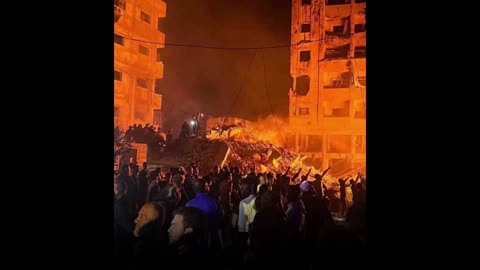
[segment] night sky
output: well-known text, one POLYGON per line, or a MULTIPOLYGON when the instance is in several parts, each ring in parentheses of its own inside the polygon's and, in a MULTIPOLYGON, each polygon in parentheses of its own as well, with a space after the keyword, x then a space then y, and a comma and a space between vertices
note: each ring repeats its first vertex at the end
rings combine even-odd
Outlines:
MULTIPOLYGON (((231 116, 254 120, 271 114, 271 110, 266 98, 264 84, 262 50, 217 50, 167 46, 163 50, 162 60, 165 66, 164 78, 159 86, 160 92, 164 96, 163 105, 165 127, 178 129, 183 121, 196 112, 202 112, 208 115, 217 116, 227 115, 229 111, 231 116), (242 92, 232 110, 233 103, 243 83, 244 84, 242 92), (249 71, 248 67, 256 51, 257 52, 249 71)), ((167 16, 164 20, 164 31, 166 35, 166 43, 191 44, 224 47, 257 47, 290 44, 291 0, 167 0, 167 16)), ((264 50, 268 94, 277 117, 286 117, 288 110, 288 91, 291 86, 291 79, 289 73, 289 47, 264 50)))

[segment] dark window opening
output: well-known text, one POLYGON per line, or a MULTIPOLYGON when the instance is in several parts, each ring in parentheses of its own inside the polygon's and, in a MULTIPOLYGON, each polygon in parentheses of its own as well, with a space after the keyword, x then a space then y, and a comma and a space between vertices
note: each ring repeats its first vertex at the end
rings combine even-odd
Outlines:
POLYGON ((137 81, 137 87, 145 88, 148 89, 148 84, 146 79, 141 78, 137 78, 136 83, 137 81))
POLYGON ((302 5, 310 5, 311 4, 311 0, 302 0, 302 5))
POLYGON ((121 81, 122 81, 122 73, 118 71, 114 70, 114 80, 121 81))
POLYGON ((357 46, 359 47, 355 47, 354 56, 356 58, 366 58, 366 46, 357 46))
POLYGON ((366 24, 355 24, 355 28, 354 32, 357 33, 362 32, 366 32, 366 24))
POLYGON ((324 0, 326 1, 326 5, 337 5, 350 4, 350 0, 324 0))
POLYGON ((114 43, 124 46, 124 38, 121 36, 114 33, 114 43))
POLYGON ((303 75, 296 78, 296 87, 295 91, 298 95, 305 96, 306 96, 309 90, 310 84, 310 79, 308 75, 303 75))
POLYGON ((141 10, 141 14, 140 16, 141 20, 147 23, 150 23, 151 21, 151 16, 148 14, 142 11, 141 10))
POLYGON ((344 59, 348 58, 349 51, 350 47, 350 44, 346 44, 346 45, 333 48, 327 48, 325 52, 325 58, 330 59, 344 59))
POLYGON ((302 62, 306 62, 310 61, 310 51, 300 51, 300 61, 302 62))
POLYGON ((344 72, 340 74, 338 78, 334 78, 330 82, 326 82, 330 84, 324 86, 325 89, 332 88, 349 88, 351 83, 353 82, 353 74, 350 72, 344 72))
POLYGON ((362 86, 366 86, 366 76, 361 76, 357 77, 357 79, 358 83, 362 85, 362 86))
POLYGON ((302 24, 301 27, 301 32, 303 33, 310 32, 311 30, 311 24, 302 24))
POLYGON ((309 108, 299 108, 298 113, 300 115, 309 115, 309 108))
POLYGON ((344 27, 345 29, 344 25, 340 25, 338 26, 334 26, 333 29, 333 34, 343 34, 344 32, 344 27))
POLYGON ((340 109, 332 109, 332 114, 330 115, 325 115, 325 117, 349 117, 349 109, 347 108, 342 108, 340 109))
POLYGON ((144 55, 147 56, 149 55, 149 49, 147 47, 140 45, 139 46, 139 53, 144 55))

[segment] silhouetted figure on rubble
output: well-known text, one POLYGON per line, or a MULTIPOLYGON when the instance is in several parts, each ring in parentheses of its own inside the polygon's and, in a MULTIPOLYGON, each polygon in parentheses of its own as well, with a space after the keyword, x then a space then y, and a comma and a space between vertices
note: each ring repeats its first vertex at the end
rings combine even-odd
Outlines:
POLYGON ((168 145, 172 143, 173 141, 173 135, 171 130, 168 130, 168 132, 166 136, 166 144, 168 145))
POLYGON ((178 137, 183 138, 187 138, 189 136, 190 128, 185 120, 183 124, 182 124, 180 136, 178 137))
POLYGON ((342 179, 339 179, 338 182, 340 186, 340 196, 339 211, 343 217, 343 214, 344 216, 347 207, 346 190, 346 180, 342 179))

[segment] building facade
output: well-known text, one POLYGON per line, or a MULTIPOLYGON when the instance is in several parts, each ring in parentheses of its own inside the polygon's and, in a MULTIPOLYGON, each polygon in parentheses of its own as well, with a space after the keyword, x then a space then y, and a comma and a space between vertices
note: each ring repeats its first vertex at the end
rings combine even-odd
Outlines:
POLYGON ((307 156, 310 162, 320 168, 332 167, 332 173, 337 175, 348 174, 356 170, 365 170, 366 158, 366 0, 292 0, 291 49, 291 67, 290 72, 293 78, 293 86, 289 94, 289 110, 290 142, 295 145, 295 150, 307 156))
POLYGON ((142 42, 137 40, 142 40, 160 43, 165 43, 165 35, 162 28, 163 22, 166 16, 166 2, 159 0, 114 0, 114 125, 126 130, 129 125, 140 123, 144 125, 147 123, 162 126, 162 96, 155 91, 155 81, 163 79, 164 67, 162 60, 162 49, 165 45, 142 42))

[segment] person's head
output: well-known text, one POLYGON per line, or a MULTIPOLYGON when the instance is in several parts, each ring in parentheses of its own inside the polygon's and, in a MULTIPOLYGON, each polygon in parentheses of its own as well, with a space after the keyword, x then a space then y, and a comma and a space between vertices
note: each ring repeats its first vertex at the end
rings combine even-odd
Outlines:
POLYGON ((120 198, 127 193, 127 186, 125 182, 121 181, 115 181, 114 184, 114 192, 117 198, 120 198))
POLYGON ((250 168, 250 173, 255 173, 255 168, 253 167, 250 168))
POLYGON ((286 197, 289 203, 290 202, 295 202, 300 200, 301 191, 298 185, 290 185, 288 188, 286 197))
POLYGON ((153 222, 158 222, 161 227, 165 223, 165 208, 159 204, 155 202, 151 202, 145 204, 140 210, 136 219, 135 218, 135 223, 134 236, 139 237, 141 229, 147 224, 153 222))
POLYGON ((207 192, 206 191, 206 184, 205 180, 201 179, 198 179, 193 185, 193 189, 196 194, 203 193, 207 192))
POLYGON ((184 235, 191 234, 201 234, 206 228, 206 218, 201 210, 193 207, 178 208, 174 213, 174 217, 168 230, 169 242, 174 243, 180 240, 184 235))
POLYGON ((268 186, 266 185, 260 185, 259 190, 256 196, 255 203, 254 201, 254 206, 256 210, 260 210, 261 208, 261 197, 267 190, 268 192, 268 186))
POLYGON ((345 184, 346 180, 345 180, 341 178, 342 179, 338 179, 338 183, 342 185, 345 184))
POLYGON ((179 186, 180 188, 182 184, 184 179, 184 176, 180 175, 181 174, 177 174, 173 176, 172 180, 172 184, 176 186, 178 188, 179 186))
POLYGON ((363 186, 362 183, 357 183, 356 185, 356 189, 359 190, 363 190, 363 186))
POLYGON ((309 192, 312 188, 312 182, 308 181, 304 181, 300 184, 299 189, 300 187, 301 191, 305 192, 309 192))
POLYGON ((146 171, 147 167, 147 162, 143 162, 143 169, 145 169, 146 171))
POLYGON ((129 171, 129 166, 130 165, 126 164, 122 166, 120 172, 122 174, 128 175, 129 171))
POLYGON ((264 192, 260 198, 260 206, 261 206, 260 210, 262 211, 266 209, 270 209, 274 208, 278 206, 280 202, 275 200, 275 197, 274 197, 272 192, 267 190, 268 191, 264 192))
POLYGON ((251 183, 242 183, 241 186, 241 193, 242 197, 248 197, 250 195, 254 195, 255 193, 255 185, 251 183))

